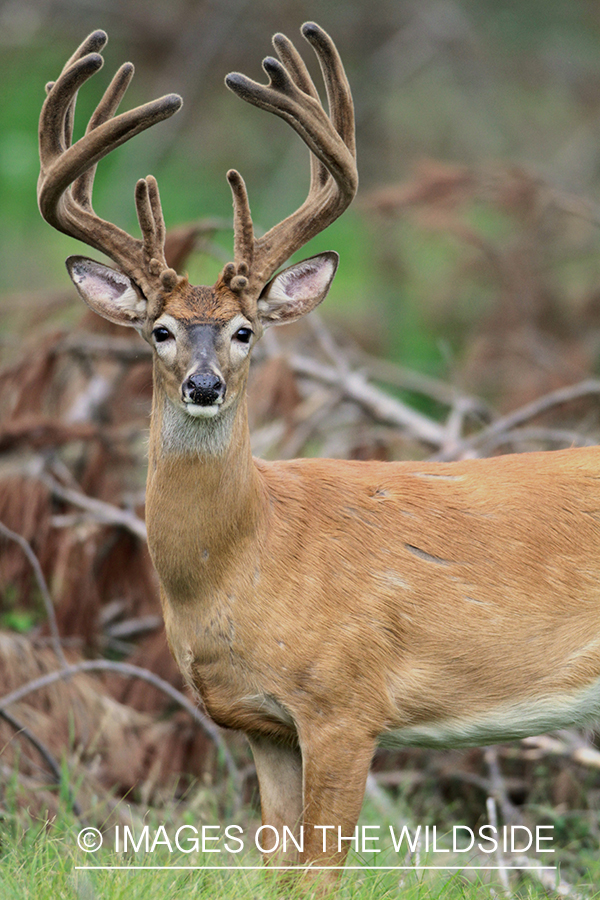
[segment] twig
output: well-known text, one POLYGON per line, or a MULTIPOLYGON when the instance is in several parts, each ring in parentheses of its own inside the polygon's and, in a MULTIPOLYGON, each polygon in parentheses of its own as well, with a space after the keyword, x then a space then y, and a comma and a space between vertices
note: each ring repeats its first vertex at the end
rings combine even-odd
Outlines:
POLYGON ((44 603, 50 629, 53 648, 63 667, 68 667, 68 663, 62 648, 53 602, 39 561, 30 544, 23 536, 13 531, 0 521, 0 534, 19 545, 31 565, 44 603))
POLYGON ((311 408, 309 414, 302 418, 298 418, 296 411, 293 431, 280 447, 279 458, 288 459, 298 456, 320 425, 329 418, 342 397, 340 390, 325 391, 325 395, 316 398, 317 402, 310 404, 311 408))
MULTIPOLYGON (((52 773, 53 779, 56 784, 60 784, 62 780, 62 775, 60 767, 48 749, 30 730, 11 714, 6 710, 0 707, 0 718, 2 718, 15 729, 16 735, 21 735, 27 739, 35 748, 43 759, 52 773)), ((82 814, 81 808, 75 797, 69 784, 67 782, 67 788, 72 810, 77 817, 81 820, 82 814)))
POLYGON ((468 398, 459 397, 452 405, 445 424, 446 436, 442 451, 447 448, 452 448, 461 440, 466 417, 472 412, 472 407, 468 398))
POLYGON ((484 754, 484 760, 488 768, 490 779, 490 792, 493 800, 499 804, 505 823, 512 822, 518 823, 522 822, 522 818, 518 810, 511 802, 509 798, 506 783, 501 771, 498 759, 498 751, 496 746, 490 746, 485 749, 484 754))
POLYGON ((460 402, 466 410, 481 416, 489 417, 490 413, 489 405, 482 399, 462 392, 454 386, 438 379, 389 361, 375 357, 358 347, 351 347, 351 360, 367 373, 370 377, 379 382, 421 395, 448 406, 453 406, 460 402))
POLYGON ((355 371, 343 373, 336 368, 319 363, 311 358, 296 354, 291 354, 288 361, 295 374, 303 375, 339 388, 349 398, 364 408, 377 419, 408 430, 416 437, 428 444, 439 447, 443 446, 446 436, 446 430, 440 424, 370 384, 362 373, 355 371))
POLYGON ((94 519, 102 524, 121 526, 142 540, 147 541, 147 532, 145 522, 132 512, 86 495, 73 489, 65 487, 47 472, 43 470, 37 473, 37 477, 46 484, 55 496, 71 504, 87 511, 94 519))
MULTIPOLYGON (((499 876, 504 892, 507 897, 511 897, 510 887, 506 865, 501 847, 501 842, 497 840, 496 855, 499 876)), ((494 797, 488 796, 486 800, 486 807, 488 816, 488 820, 493 829, 495 834, 498 834, 498 824, 496 804, 494 797)))
POLYGON ((458 458, 479 447, 494 438, 515 428, 525 422, 559 405, 586 396, 600 394, 600 379, 587 379, 573 385, 550 392, 510 413, 499 418, 476 434, 457 443, 453 448, 441 451, 431 458, 435 460, 447 460, 458 458))
POLYGON ((312 315, 307 318, 307 322, 322 349, 325 354, 340 372, 345 374, 350 371, 350 365, 348 360, 317 312, 313 311, 312 315))
POLYGON ((101 671, 115 672, 128 677, 138 678, 151 684, 175 701, 180 706, 187 711, 193 720, 214 742, 223 756, 228 771, 235 785, 239 784, 239 774, 235 763, 226 744, 216 726, 183 694, 166 681, 148 670, 128 663, 121 663, 108 660, 87 660, 66 666, 63 670, 57 670, 30 681, 0 699, 0 711, 21 700, 27 695, 80 672, 101 671))
POLYGON ((131 638, 149 632, 157 630, 162 624, 161 616, 150 614, 147 615, 129 619, 106 626, 106 632, 110 638, 131 638))
POLYGON ((568 447, 575 446, 595 446, 598 442, 597 438, 585 436, 579 432, 569 429, 524 427, 526 428, 516 428, 509 431, 485 442, 485 453, 505 444, 514 444, 531 442, 554 443, 562 444, 568 447))

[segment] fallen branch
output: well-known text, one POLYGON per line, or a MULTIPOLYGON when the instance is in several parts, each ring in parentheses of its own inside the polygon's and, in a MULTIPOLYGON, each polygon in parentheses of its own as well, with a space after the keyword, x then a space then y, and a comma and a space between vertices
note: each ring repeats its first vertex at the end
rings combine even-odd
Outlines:
POLYGON ((431 399, 447 406, 453 406, 458 402, 470 412, 480 416, 490 417, 490 406, 482 399, 462 392, 453 385, 400 365, 371 355, 357 347, 351 349, 351 361, 363 370, 374 380, 403 390, 412 392, 431 399))
POLYGON ((28 682, 0 699, 0 712, 12 704, 20 701, 31 693, 46 687, 58 681, 67 679, 80 672, 104 671, 114 672, 129 677, 138 678, 151 684, 187 711, 192 719, 213 741, 222 755, 230 776, 237 788, 239 781, 239 773, 237 767, 225 742, 217 727, 183 694, 168 682, 146 669, 127 663, 121 663, 108 660, 85 660, 47 674, 28 682))
POLYGON ((520 742, 528 751, 532 751, 542 757, 548 755, 566 757, 583 766, 592 769, 600 769, 600 751, 594 747, 577 732, 562 732, 559 736, 543 735, 524 738, 520 742))
POLYGON ((439 460, 444 461, 461 458, 497 437, 514 429, 525 422, 559 405, 587 396, 600 394, 600 379, 587 379, 573 385, 552 391, 512 412, 497 419, 476 434, 455 443, 453 447, 445 449, 433 456, 431 460, 439 460))
MULTIPOLYGON (((46 746, 25 726, 14 717, 6 710, 0 707, 0 717, 13 727, 17 735, 21 735, 27 739, 38 752, 50 770, 54 784, 60 785, 63 780, 63 774, 58 764, 46 746)), ((82 816, 82 811, 68 782, 66 787, 73 812, 80 820, 82 816)))
POLYGON ((14 542, 21 548, 31 565, 43 600, 51 633, 51 638, 54 651, 63 666, 68 668, 68 663, 64 654, 62 647, 53 603, 40 563, 29 542, 21 535, 13 531, 0 521, 0 534, 14 542))
POLYGON ((86 495, 79 491, 64 486, 47 471, 42 470, 36 473, 37 477, 50 489, 54 496, 82 509, 91 515, 94 520, 102 524, 123 527, 142 540, 147 542, 147 532, 145 522, 133 512, 86 495))
POLYGON ((344 395, 362 407, 378 420, 407 430, 416 438, 430 445, 442 447, 446 440, 446 430, 442 425, 370 384, 365 375, 357 371, 344 372, 337 368, 320 363, 311 358, 296 354, 291 354, 288 359, 289 365, 296 374, 310 377, 325 384, 339 388, 344 395))

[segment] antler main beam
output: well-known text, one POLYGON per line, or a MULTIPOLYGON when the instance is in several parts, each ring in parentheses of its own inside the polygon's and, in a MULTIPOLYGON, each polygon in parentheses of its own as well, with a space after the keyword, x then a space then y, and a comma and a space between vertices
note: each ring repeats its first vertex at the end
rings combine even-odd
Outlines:
POLYGON ((226 85, 241 98, 284 119, 301 137, 311 152, 311 180, 307 199, 297 211, 269 230, 260 240, 254 237, 249 205, 243 180, 237 171, 231 170, 228 176, 234 199, 235 245, 235 264, 245 262, 250 268, 250 284, 263 285, 281 264, 300 247, 335 220, 347 207, 355 196, 358 185, 354 131, 354 114, 350 89, 340 57, 332 40, 323 29, 313 23, 306 23, 302 28, 302 33, 317 55, 325 83, 330 115, 324 111, 314 84, 302 59, 292 43, 282 34, 275 35, 272 41, 280 59, 268 57, 263 61, 263 67, 270 80, 268 85, 262 85, 239 73, 230 73, 226 79, 226 85))
POLYGON ((79 88, 102 67, 104 61, 100 53, 108 40, 104 31, 96 31, 87 37, 67 63, 57 81, 46 86, 48 95, 41 112, 39 133, 41 168, 38 186, 38 203, 43 217, 57 229, 88 244, 106 254, 147 293, 152 290, 158 271, 167 268, 164 256, 164 223, 156 181, 151 177, 139 181, 136 187, 136 206, 142 232, 142 240, 137 239, 96 215, 92 205, 92 192, 95 173, 99 160, 140 132, 169 117, 180 109, 183 100, 176 94, 167 95, 116 116, 116 111, 133 76, 134 68, 130 62, 122 65, 114 77, 92 116, 84 136, 73 145, 72 140, 75 106, 79 88), (158 260, 158 266, 148 266, 152 259, 158 260))

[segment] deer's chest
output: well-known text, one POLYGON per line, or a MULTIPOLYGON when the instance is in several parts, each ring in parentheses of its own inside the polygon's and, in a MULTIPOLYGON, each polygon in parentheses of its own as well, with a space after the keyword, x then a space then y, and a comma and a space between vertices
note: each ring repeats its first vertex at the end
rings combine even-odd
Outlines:
POLYGON ((231 596, 204 614, 198 611, 174 610, 167 600, 164 604, 165 623, 170 646, 177 663, 186 681, 201 699, 208 713, 218 725, 254 733, 277 735, 288 738, 296 732, 292 717, 276 697, 277 693, 268 660, 259 666, 244 640, 243 627, 236 617, 235 599, 231 596))

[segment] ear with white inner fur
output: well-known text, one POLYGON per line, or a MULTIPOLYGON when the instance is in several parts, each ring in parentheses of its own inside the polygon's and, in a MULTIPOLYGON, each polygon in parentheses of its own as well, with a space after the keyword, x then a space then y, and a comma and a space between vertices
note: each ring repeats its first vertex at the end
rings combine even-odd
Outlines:
POLYGON ((80 296, 91 309, 106 319, 116 324, 138 328, 142 327, 145 321, 147 303, 125 274, 87 258, 79 256, 71 256, 65 261, 71 278, 80 296))
POLYGON ((310 258, 287 268, 274 277, 265 287, 258 301, 258 312, 264 327, 292 322, 314 309, 326 296, 338 266, 339 256, 334 252, 326 252, 310 258))

